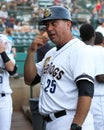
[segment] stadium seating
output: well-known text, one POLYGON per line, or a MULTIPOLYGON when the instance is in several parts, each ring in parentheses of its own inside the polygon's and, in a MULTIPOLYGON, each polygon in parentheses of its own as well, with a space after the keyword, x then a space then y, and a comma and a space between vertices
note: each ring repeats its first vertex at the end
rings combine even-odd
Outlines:
POLYGON ((23 51, 27 52, 26 51, 34 39, 36 35, 36 33, 34 32, 24 33, 18 32, 14 32, 13 35, 14 42, 14 46, 15 46, 17 51, 20 52, 25 52, 23 51))

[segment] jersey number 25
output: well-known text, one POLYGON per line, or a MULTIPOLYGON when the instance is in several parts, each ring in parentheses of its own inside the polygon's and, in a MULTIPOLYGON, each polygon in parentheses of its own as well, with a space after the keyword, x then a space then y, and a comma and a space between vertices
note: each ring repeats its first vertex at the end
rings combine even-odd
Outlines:
POLYGON ((49 78, 47 81, 47 85, 44 90, 46 92, 55 93, 56 87, 56 81, 54 80, 51 81, 49 78))

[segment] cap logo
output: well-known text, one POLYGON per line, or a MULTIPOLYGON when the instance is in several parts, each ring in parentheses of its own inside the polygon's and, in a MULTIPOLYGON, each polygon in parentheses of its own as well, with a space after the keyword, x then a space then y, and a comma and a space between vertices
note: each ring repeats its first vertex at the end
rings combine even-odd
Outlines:
POLYGON ((50 16, 51 14, 51 13, 50 9, 46 9, 44 13, 44 18, 46 18, 50 16))

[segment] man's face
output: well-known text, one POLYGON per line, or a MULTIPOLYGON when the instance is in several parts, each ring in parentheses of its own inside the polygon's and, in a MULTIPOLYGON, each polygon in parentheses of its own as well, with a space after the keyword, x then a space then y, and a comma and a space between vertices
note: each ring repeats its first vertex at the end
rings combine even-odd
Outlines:
POLYGON ((52 21, 48 21, 45 23, 47 30, 48 35, 52 42, 53 42, 58 45, 59 44, 63 44, 65 39, 66 34, 69 33, 69 29, 70 27, 68 23, 70 21, 62 20, 50 20, 52 21))

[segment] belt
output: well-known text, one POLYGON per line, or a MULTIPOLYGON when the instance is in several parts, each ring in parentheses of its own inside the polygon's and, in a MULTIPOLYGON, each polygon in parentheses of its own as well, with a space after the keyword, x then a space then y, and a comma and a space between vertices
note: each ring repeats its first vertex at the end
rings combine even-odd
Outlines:
MULTIPOLYGON (((54 117, 57 118, 61 117, 62 116, 66 115, 66 111, 64 110, 54 113, 54 117)), ((48 122, 52 121, 52 117, 51 119, 50 115, 46 115, 48 116, 43 116, 43 119, 48 122)))
POLYGON ((2 93, 1 92, 0 97, 3 97, 7 95, 4 93, 2 93))

